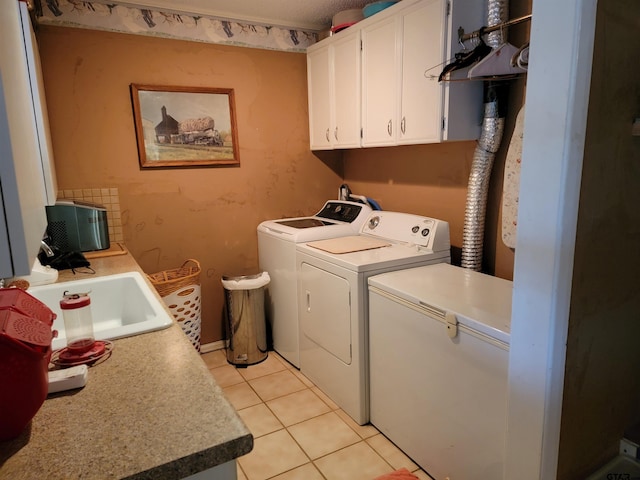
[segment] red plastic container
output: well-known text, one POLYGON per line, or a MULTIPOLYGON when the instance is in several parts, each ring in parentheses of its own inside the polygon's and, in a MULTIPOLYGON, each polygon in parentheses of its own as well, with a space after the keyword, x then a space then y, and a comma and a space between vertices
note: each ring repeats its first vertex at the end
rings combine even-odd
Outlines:
POLYGON ((13 439, 21 433, 41 407, 48 393, 48 366, 51 355, 51 341, 55 333, 50 329, 55 315, 46 306, 29 295, 37 304, 30 309, 32 315, 25 314, 17 308, 26 297, 21 293, 16 294, 13 289, 0 289, 0 353, 0 441, 13 439))
POLYGON ((8 308, 12 308, 20 312, 25 315, 35 318, 51 326, 56 318, 56 314, 52 311, 44 304, 25 291, 17 288, 2 288, 0 291, 0 309, 8 308))
POLYGON ((52 331, 51 327, 40 321, 35 318, 27 316, 13 309, 0 309, 0 335, 4 336, 23 343, 37 352, 45 353, 50 350, 52 338, 56 336, 57 332, 52 331))

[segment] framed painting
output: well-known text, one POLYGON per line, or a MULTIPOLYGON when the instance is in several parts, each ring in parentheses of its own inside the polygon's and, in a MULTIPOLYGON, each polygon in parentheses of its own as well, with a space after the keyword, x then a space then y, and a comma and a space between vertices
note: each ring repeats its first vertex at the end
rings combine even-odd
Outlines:
POLYGON ((229 166, 240 166, 233 89, 196 87, 157 86, 131 84, 131 93, 140 166, 144 168, 229 166))

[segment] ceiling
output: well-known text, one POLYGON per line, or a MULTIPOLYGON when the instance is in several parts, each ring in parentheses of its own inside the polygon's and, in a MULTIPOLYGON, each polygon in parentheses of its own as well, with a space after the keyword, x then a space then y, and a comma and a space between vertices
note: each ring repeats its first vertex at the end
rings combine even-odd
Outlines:
POLYGON ((333 15, 342 10, 354 8, 361 8, 374 0, 129 0, 110 2, 114 3, 151 8, 167 11, 216 17, 232 20, 306 30, 322 31, 331 28, 333 15))

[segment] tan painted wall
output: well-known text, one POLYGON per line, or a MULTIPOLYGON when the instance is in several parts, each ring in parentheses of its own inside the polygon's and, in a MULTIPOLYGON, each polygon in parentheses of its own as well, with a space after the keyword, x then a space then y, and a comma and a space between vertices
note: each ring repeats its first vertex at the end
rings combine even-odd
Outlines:
MULTIPOLYGON (((452 263, 459 264, 462 244, 467 185, 476 142, 455 142, 451 143, 354 150, 345 153, 345 181, 355 193, 363 193, 379 202, 383 209, 401 211, 438 218, 449 222, 452 247, 452 263)), ((513 279, 514 252, 502 243, 499 217, 506 146, 495 159, 488 198, 483 263, 483 271, 507 279, 513 279)))
POLYGON ((125 243, 144 270, 149 273, 179 266, 189 257, 201 261, 203 343, 222 339, 223 290, 220 281, 220 275, 258 266, 256 226, 263 220, 315 213, 327 199, 336 197, 341 178, 340 161, 322 162, 309 151, 305 55, 244 48, 237 48, 71 28, 45 27, 39 30, 40 45, 59 189, 119 187, 125 243), (143 171, 139 167, 129 87, 130 83, 164 85, 224 87, 235 89, 241 167, 237 168, 208 168, 143 171))
POLYGON ((462 243, 462 229, 469 173, 474 150, 475 142, 455 142, 443 144, 421 145, 353 150, 345 152, 345 179, 354 193, 366 195, 376 200, 383 209, 429 216, 450 222, 451 243, 459 249, 462 243))
POLYGON ((598 3, 591 87, 577 229, 571 304, 570 310, 559 456, 558 480, 582 479, 618 453, 618 442, 628 428, 640 422, 640 377, 637 372, 640 361, 640 302, 638 274, 640 270, 640 251, 638 247, 640 236, 640 138, 631 136, 631 123, 640 113, 640 86, 637 75, 630 74, 630 65, 635 65, 640 54, 638 27, 640 20, 640 4, 635 0, 617 0, 598 3))

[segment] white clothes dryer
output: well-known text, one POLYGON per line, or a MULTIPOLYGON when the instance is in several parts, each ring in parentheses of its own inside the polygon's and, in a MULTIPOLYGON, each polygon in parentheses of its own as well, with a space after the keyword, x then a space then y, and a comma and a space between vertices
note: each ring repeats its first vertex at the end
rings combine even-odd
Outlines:
POLYGON ((358 231, 372 210, 369 205, 349 201, 329 200, 318 213, 312 216, 263 221, 257 228, 259 261, 260 269, 269 273, 271 281, 266 290, 267 295, 265 301, 266 315, 271 327, 273 342, 273 348, 289 362, 299 368, 299 344, 296 265, 296 243, 352 235, 358 231))
POLYGON ((297 244, 298 301, 300 328, 300 370, 351 417, 360 425, 369 422, 368 353, 368 299, 367 280, 370 276, 401 269, 441 262, 450 262, 450 243, 448 222, 399 212, 373 211, 356 236, 297 244))
POLYGON ((512 282, 452 265, 438 264, 384 274, 369 279, 371 394, 371 423, 415 461, 434 479, 498 480, 503 478, 506 432, 508 375, 512 282))

